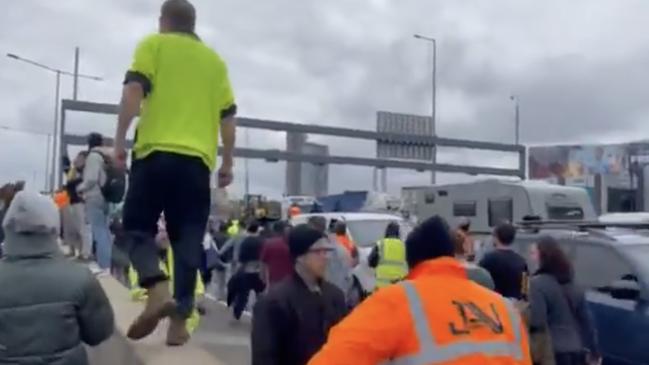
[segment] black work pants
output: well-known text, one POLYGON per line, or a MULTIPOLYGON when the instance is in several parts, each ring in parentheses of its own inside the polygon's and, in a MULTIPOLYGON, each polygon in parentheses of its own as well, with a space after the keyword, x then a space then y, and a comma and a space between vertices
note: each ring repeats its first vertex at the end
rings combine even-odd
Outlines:
POLYGON ((203 240, 210 208, 210 171, 200 158, 165 152, 155 152, 144 158, 133 162, 123 213, 123 225, 125 232, 125 248, 139 277, 141 287, 148 288, 167 278, 159 266, 158 248, 155 243, 159 217, 164 213, 167 231, 174 256, 173 279, 173 292, 180 315, 187 317, 191 314, 194 304, 194 294, 198 270, 202 265, 203 240))
POLYGON ((574 353, 555 353, 555 365, 586 365, 585 357, 583 353, 576 352, 574 353))
POLYGON ((261 279, 259 273, 248 273, 240 271, 232 277, 228 287, 228 305, 232 304, 234 318, 239 320, 248 303, 250 292, 254 290, 257 295, 259 295, 265 290, 265 284, 261 279))

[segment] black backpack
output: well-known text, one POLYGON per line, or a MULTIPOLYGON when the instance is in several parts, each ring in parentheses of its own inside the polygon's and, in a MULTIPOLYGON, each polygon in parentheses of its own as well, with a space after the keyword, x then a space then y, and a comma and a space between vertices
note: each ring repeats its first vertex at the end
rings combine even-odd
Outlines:
POLYGON ((121 202, 125 196, 126 188, 126 171, 119 169, 114 165, 112 158, 101 152, 95 151, 101 155, 104 161, 104 168, 106 179, 104 183, 101 187, 101 191, 104 198, 107 202, 116 204, 121 202))

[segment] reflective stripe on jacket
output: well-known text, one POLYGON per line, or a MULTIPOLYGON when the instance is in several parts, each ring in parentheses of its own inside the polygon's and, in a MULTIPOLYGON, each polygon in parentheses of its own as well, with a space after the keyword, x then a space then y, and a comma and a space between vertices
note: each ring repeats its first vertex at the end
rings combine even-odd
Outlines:
POLYGON ((376 268, 376 274, 377 288, 382 288, 404 278, 407 274, 407 269, 405 245, 401 240, 394 238, 387 238, 382 240, 378 243, 379 255, 379 262, 376 268))
POLYGON ((407 281, 385 287, 369 297, 338 325, 331 330, 328 341, 318 354, 313 357, 308 365, 342 365, 351 363, 359 365, 394 364, 421 365, 441 364, 510 365, 531 365, 526 328, 511 302, 469 280, 462 264, 453 258, 440 258, 421 263, 410 272, 407 281))

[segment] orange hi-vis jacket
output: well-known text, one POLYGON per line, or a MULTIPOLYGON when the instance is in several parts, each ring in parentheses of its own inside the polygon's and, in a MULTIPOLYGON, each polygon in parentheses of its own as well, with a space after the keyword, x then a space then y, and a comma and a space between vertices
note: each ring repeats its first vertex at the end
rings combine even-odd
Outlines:
POLYGON ((341 244, 347 251, 350 256, 352 256, 355 245, 350 238, 346 235, 336 235, 336 238, 339 244, 341 244))
POLYGON ((435 364, 462 365, 518 364, 531 365, 527 332, 519 313, 510 301, 469 280, 462 264, 453 258, 440 258, 423 262, 412 270, 406 281, 383 288, 370 296, 346 318, 330 331, 327 343, 310 361, 308 365, 375 365, 382 364, 427 365, 435 364))

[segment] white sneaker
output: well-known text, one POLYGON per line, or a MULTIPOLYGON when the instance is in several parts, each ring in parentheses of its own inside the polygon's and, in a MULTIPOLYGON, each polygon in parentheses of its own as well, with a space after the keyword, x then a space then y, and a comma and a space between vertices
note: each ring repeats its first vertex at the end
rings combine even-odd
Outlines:
POLYGON ((97 278, 106 277, 111 275, 110 271, 105 269, 100 269, 98 273, 95 274, 95 275, 97 278))
POLYGON ((92 262, 88 264, 88 266, 89 270, 95 275, 96 275, 103 271, 98 265, 97 263, 93 262, 92 262))

